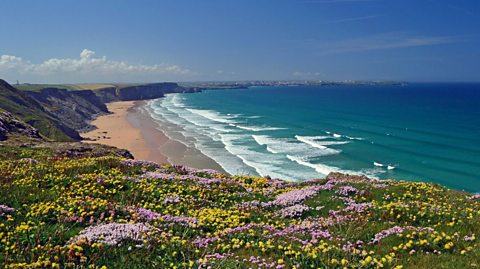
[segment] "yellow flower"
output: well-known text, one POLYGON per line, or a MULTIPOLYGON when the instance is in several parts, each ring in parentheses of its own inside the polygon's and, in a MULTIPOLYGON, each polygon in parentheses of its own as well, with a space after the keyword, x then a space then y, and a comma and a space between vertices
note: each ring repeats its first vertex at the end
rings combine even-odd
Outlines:
POLYGON ((448 249, 452 248, 454 244, 452 243, 454 242, 447 242, 449 243, 445 244, 444 248, 448 250, 448 249))

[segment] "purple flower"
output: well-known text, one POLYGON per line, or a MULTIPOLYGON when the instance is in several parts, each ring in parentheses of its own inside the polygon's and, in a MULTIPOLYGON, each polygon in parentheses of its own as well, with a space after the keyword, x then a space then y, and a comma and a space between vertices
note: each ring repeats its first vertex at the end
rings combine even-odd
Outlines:
POLYGON ((87 227, 76 236, 69 241, 69 244, 73 244, 79 241, 84 239, 90 242, 99 242, 107 245, 112 246, 118 245, 121 241, 126 240, 131 240, 139 242, 143 242, 146 237, 147 232, 151 231, 150 227, 143 223, 128 224, 112 223, 107 224, 102 224, 100 225, 87 227))
POLYGON ((126 209, 136 215, 136 217, 143 221, 151 221, 159 219, 173 224, 177 224, 185 226, 191 226, 198 223, 198 221, 196 218, 183 216, 177 216, 163 215, 159 213, 154 212, 148 209, 133 207, 127 207, 126 209))
POLYGON ((132 167, 153 168, 159 168, 160 166, 160 165, 154 162, 145 160, 132 160, 128 159, 130 160, 125 160, 121 162, 121 164, 128 167, 132 167))
POLYGON ((164 202, 164 203, 168 204, 169 203, 176 203, 180 202, 180 197, 175 195, 173 195, 165 197, 164 202))
POLYGON ((351 194, 357 194, 359 192, 358 189, 355 188, 351 186, 343 186, 339 188, 335 193, 344 196, 349 196, 351 194))
POLYGON ((7 206, 5 205, 0 205, 0 217, 2 217, 6 215, 6 213, 11 213, 15 211, 15 209, 7 206))
POLYGON ((270 202, 270 205, 275 206, 289 206, 301 203, 308 198, 315 196, 320 190, 331 190, 337 182, 334 180, 330 180, 323 185, 312 186, 297 190, 290 191, 282 194, 278 195, 274 201, 270 202))
POLYGON ((407 227, 394 226, 394 227, 383 230, 376 234, 375 235, 373 239, 369 244, 376 244, 378 243, 385 238, 386 238, 392 235, 397 235, 402 234, 405 230, 423 231, 431 232, 435 231, 431 228, 427 227, 423 227, 405 226, 407 227))
POLYGON ((471 236, 466 236, 464 237, 464 241, 468 242, 471 241, 475 240, 475 235, 474 234, 471 236))
POLYGON ((471 200, 476 200, 480 199, 480 194, 474 194, 476 195, 472 195, 468 197, 467 198, 471 200))
POLYGON ((301 216, 303 213, 309 211, 310 209, 309 207, 303 204, 298 204, 291 206, 281 209, 279 215, 285 218, 292 218, 301 216))
POLYGON ((32 165, 34 165, 38 164, 38 161, 34 159, 30 158, 22 158, 17 161, 19 163, 24 163, 32 165))

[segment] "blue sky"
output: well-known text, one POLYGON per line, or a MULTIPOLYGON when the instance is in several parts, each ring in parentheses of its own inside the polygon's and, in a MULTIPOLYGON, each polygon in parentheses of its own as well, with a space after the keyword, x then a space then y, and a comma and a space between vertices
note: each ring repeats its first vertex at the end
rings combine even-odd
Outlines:
POLYGON ((480 81, 480 0, 231 0, 157 0, 106 0, 96 1, 45 0, 39 1, 3 0, 0 21, 0 76, 10 81, 53 83, 78 82, 137 82, 269 79, 378 80, 434 81, 480 81))

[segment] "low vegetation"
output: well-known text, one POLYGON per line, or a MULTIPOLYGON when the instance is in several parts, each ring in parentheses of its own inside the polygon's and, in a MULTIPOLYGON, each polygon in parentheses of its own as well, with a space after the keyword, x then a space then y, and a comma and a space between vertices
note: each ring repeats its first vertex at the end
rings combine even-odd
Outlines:
POLYGON ((113 156, 68 158, 57 156, 53 150, 34 150, 26 148, 2 148, 0 164, 0 265, 5 268, 456 268, 480 267, 480 249, 477 237, 480 233, 480 196, 446 189, 440 186, 427 183, 388 180, 380 182, 352 176, 331 175, 326 178, 300 183, 290 183, 274 179, 244 176, 227 176, 211 170, 196 170, 181 166, 160 166, 151 162, 128 160, 113 156))

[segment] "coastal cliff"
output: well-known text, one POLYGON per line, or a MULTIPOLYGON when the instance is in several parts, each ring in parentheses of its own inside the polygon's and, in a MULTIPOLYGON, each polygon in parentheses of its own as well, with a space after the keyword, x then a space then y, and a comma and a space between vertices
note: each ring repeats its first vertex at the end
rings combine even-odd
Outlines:
POLYGON ((95 94, 99 97, 102 102, 106 103, 116 101, 126 101, 143 100, 161 98, 167 93, 191 92, 195 91, 189 88, 180 87, 177 83, 170 83, 158 83, 141 85, 122 87, 112 87, 95 90, 95 94))
POLYGON ((57 141, 69 141, 80 140, 81 138, 78 132, 64 124, 60 118, 50 112, 39 102, 36 99, 26 92, 20 91, 13 87, 5 81, 0 79, 0 108, 6 110, 25 122, 39 130, 44 136, 57 141))
POLYGON ((165 93, 195 92, 201 90, 197 88, 187 88, 179 86, 177 83, 159 83, 118 87, 109 87, 92 90, 73 90, 60 88, 50 87, 41 88, 40 90, 27 88, 21 91, 8 84, 6 81, 0 80, 0 107, 16 115, 29 124, 38 129, 41 134, 50 139, 57 141, 78 141, 82 139, 79 133, 94 129, 90 122, 98 116, 109 113, 105 103, 117 101, 125 101, 155 99, 163 97, 165 93))
POLYGON ((80 132, 92 129, 89 122, 99 115, 107 114, 108 110, 105 104, 96 96, 94 92, 88 90, 84 91, 68 91, 64 89, 52 88, 46 88, 39 91, 26 91, 25 93, 35 99, 49 114, 53 115, 70 128, 80 132))

